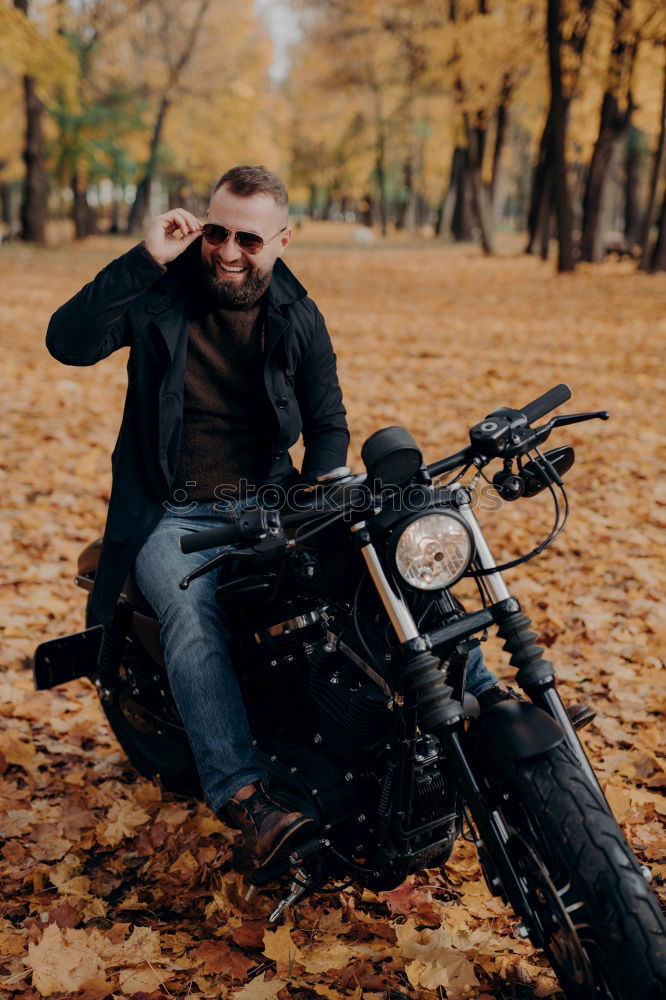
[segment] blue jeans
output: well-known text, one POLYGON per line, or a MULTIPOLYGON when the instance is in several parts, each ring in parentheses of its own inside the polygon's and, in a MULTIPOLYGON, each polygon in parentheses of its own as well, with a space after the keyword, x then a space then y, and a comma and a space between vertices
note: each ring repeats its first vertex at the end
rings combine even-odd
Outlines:
MULTIPOLYGON (((156 612, 161 627, 160 636, 172 692, 189 738, 206 799, 213 810, 218 812, 229 798, 250 783, 262 781, 267 785, 267 775, 256 754, 235 672, 229 654, 229 629, 223 612, 214 597, 221 570, 216 570, 196 580, 183 592, 178 586, 181 578, 215 555, 214 550, 184 555, 178 547, 178 538, 188 531, 216 527, 222 517, 237 516, 240 510, 253 503, 252 499, 240 501, 219 501, 214 504, 200 503, 192 511, 167 509, 137 556, 134 571, 139 587, 156 612)), ((497 683, 497 679, 486 667, 478 646, 469 655, 466 690, 476 696, 497 683)))

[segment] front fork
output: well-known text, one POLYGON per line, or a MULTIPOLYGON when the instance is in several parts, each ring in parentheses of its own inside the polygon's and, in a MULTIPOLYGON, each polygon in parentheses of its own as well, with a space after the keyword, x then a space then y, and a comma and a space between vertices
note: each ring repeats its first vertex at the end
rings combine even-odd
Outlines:
MULTIPOLYGON (((477 561, 484 570, 495 570, 486 577, 487 585, 493 604, 489 611, 510 656, 510 664, 517 668, 516 681, 532 702, 553 718, 562 729, 564 740, 596 793, 605 802, 600 786, 555 685, 554 666, 543 656, 544 650, 536 641, 538 637, 531 627, 531 621, 522 613, 519 602, 510 594, 471 506, 469 492, 461 486, 456 493, 456 506, 469 528, 474 540, 477 561)), ((418 697, 420 726, 423 730, 433 732, 435 726, 456 724, 462 718, 460 704, 452 699, 453 692, 439 668, 439 660, 430 653, 431 644, 427 635, 422 636, 404 599, 387 577, 364 521, 352 527, 355 539, 390 620, 402 645, 405 662, 405 681, 418 697)), ((467 635, 458 634, 459 641, 487 626, 474 624, 467 635)))

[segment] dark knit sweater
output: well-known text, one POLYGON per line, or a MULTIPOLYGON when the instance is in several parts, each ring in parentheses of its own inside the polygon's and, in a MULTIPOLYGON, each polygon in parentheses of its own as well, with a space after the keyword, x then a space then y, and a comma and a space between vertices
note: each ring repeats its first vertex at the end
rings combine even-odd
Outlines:
POLYGON ((258 304, 248 310, 222 309, 217 307, 192 312, 189 324, 184 393, 183 426, 178 466, 171 497, 178 503, 205 502, 243 495, 260 486, 265 480, 271 458, 269 449, 276 432, 275 417, 264 385, 262 341, 263 311, 258 304))

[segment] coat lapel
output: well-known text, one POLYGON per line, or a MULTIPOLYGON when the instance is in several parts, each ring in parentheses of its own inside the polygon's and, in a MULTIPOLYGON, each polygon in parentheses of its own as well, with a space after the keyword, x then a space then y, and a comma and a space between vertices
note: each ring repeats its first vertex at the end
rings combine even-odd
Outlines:
POLYGON ((145 310, 160 332, 172 362, 174 359, 178 343, 186 323, 186 314, 185 301, 182 296, 160 295, 146 303, 145 310))

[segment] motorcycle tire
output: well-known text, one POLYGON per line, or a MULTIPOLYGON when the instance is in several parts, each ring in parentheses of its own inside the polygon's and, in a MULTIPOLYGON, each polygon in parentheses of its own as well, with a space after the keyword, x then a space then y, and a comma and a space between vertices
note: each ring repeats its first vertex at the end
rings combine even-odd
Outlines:
POLYGON ((657 900, 607 804, 601 801, 568 748, 560 745, 536 758, 501 763, 502 774, 495 779, 504 794, 501 811, 510 833, 509 851, 516 867, 522 871, 533 913, 521 914, 534 944, 545 952, 568 1000, 662 1000, 666 995, 666 925, 657 900))
MULTIPOLYGON (((185 732, 172 726, 162 724, 162 720, 152 721, 150 714, 139 699, 132 699, 119 682, 117 687, 110 689, 106 697, 100 696, 100 703, 105 716, 117 740, 133 767, 142 775, 149 778, 158 778, 163 788, 181 794, 202 796, 201 788, 193 756, 185 732)), ((122 661, 133 659, 132 666, 136 669, 137 659, 147 674, 153 674, 154 666, 151 659, 137 641, 130 640, 122 661)), ((97 624, 88 602, 86 610, 86 627, 97 624)))

